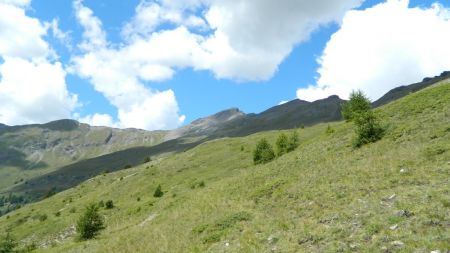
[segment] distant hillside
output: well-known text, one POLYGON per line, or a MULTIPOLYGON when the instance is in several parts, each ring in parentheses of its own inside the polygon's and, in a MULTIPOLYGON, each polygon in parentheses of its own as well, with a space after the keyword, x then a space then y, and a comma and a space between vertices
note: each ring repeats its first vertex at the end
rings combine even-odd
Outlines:
POLYGON ((184 151, 192 148, 205 141, 185 142, 181 139, 167 141, 157 145, 145 147, 135 147, 88 159, 64 166, 56 170, 37 177, 32 178, 24 183, 19 184, 10 190, 12 193, 25 196, 33 201, 41 198, 50 192, 57 192, 71 188, 88 179, 103 173, 107 173, 121 170, 144 163, 144 159, 147 157, 155 159, 156 156, 184 151))
POLYGON ((253 165, 252 151, 259 140, 263 138, 274 144, 280 134, 292 131, 267 131, 243 137, 219 139, 203 143, 183 152, 178 152, 136 167, 94 177, 69 190, 61 192, 44 200, 27 205, 0 218, 0 235, 9 227, 21 250, 34 244, 36 252, 134 252, 380 252, 447 252, 450 247, 450 201, 449 196, 450 156, 450 83, 434 85, 376 109, 382 123, 386 128, 384 138, 355 150, 350 143, 355 134, 353 124, 344 121, 322 124, 295 130, 299 134, 300 145, 297 149, 266 164, 253 165), (99 205, 111 199, 115 205, 111 210, 100 206, 99 213, 105 220, 105 227, 96 239, 85 241, 77 240, 75 225, 87 205, 95 203, 99 205), (158 186, 162 186, 163 196, 155 198, 153 194, 158 186))
POLYGON ((226 137, 243 136, 262 131, 286 129, 295 128, 305 126, 309 126, 320 123, 336 121, 341 119, 341 115, 340 111, 341 105, 344 101, 337 96, 331 96, 325 99, 309 102, 296 99, 284 104, 273 107, 259 114, 249 114, 235 119, 224 124, 220 127, 213 131, 212 136, 219 137, 226 137))
POLYGON ((19 126, 0 127, 0 192, 13 185, 14 182, 23 182, 36 176, 48 173, 59 167, 79 161, 90 158, 137 146, 149 146, 157 144, 164 140, 165 132, 161 131, 150 132, 136 129, 116 129, 105 127, 94 127, 71 120, 60 120, 49 123, 19 126))
POLYGON ((236 108, 232 108, 227 110, 222 111, 210 116, 203 118, 198 119, 187 125, 171 131, 168 134, 166 138, 173 139, 183 137, 190 137, 209 136, 213 133, 224 127, 227 122, 233 121, 239 119, 245 119, 247 115, 236 108))
POLYGON ((449 79, 450 79, 450 71, 446 71, 437 76, 424 78, 422 82, 416 83, 409 85, 404 86, 400 86, 391 90, 376 101, 372 103, 373 107, 378 107, 394 101, 407 95, 418 91, 436 83, 449 79))

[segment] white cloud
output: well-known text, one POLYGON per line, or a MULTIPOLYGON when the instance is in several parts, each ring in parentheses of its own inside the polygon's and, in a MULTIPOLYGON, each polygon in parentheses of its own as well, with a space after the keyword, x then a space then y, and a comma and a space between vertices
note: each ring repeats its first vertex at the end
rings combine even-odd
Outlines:
POLYGON ((0 0, 0 4, 14 5, 17 6, 22 7, 26 7, 30 5, 31 1, 32 0, 0 0))
POLYGON ((140 101, 132 102, 126 107, 119 107, 118 117, 122 127, 130 127, 146 129, 167 129, 176 127, 183 123, 185 116, 178 116, 178 107, 174 93, 171 89, 166 91, 146 94, 145 98, 141 99, 140 101))
POLYGON ((30 61, 25 59, 14 57, 4 57, 4 63, 0 65, 0 101, 2 101, 0 108, 0 122, 10 125, 37 123, 43 123, 58 119, 71 117, 71 111, 77 106, 77 97, 68 93, 65 82, 65 72, 60 63, 50 63, 46 61, 30 61))
POLYGON ((277 0, 194 0, 190 1, 172 0, 165 0, 158 2, 152 2, 143 0, 136 9, 136 14, 132 21, 126 24, 123 30, 123 34, 131 44, 145 41, 148 46, 152 45, 154 40, 159 39, 170 32, 177 33, 182 36, 168 44, 164 44, 159 54, 167 54, 162 64, 170 68, 183 67, 191 67, 197 70, 208 70, 213 72, 217 78, 223 78, 247 81, 267 80, 272 77, 277 70, 278 66, 290 53, 295 45, 308 39, 311 33, 322 25, 332 22, 340 22, 341 18, 347 10, 360 5, 363 0, 332 0, 308 1, 288 0, 281 3, 277 0), (174 24, 178 27, 171 30, 157 30, 161 25, 166 23, 174 24), (182 54, 170 53, 175 49, 182 54), (196 33, 197 29, 203 32, 196 33))
POLYGON ((46 24, 51 30, 54 37, 58 40, 65 46, 70 50, 72 49, 71 43, 71 39, 70 32, 66 32, 62 31, 59 27, 59 20, 55 18, 51 22, 46 24))
MULTIPOLYGON (((180 116, 174 92, 172 90, 160 91, 152 90, 146 87, 143 82, 151 80, 164 80, 173 76, 174 70, 163 63, 167 56, 161 51, 164 44, 177 43, 179 36, 183 36, 182 32, 172 31, 155 35, 155 39, 151 41, 140 39, 131 44, 118 49, 109 47, 100 20, 93 15, 92 11, 85 6, 79 1, 75 1, 74 6, 79 21, 85 29, 82 47, 84 54, 72 58, 73 66, 70 71, 90 80, 96 90, 104 95, 118 111, 118 122, 103 122, 121 127, 132 127, 150 130, 175 128, 183 122, 185 116, 180 116)), ((86 121, 94 121, 95 115, 86 117, 86 121)), ((171 54, 182 53, 189 53, 174 50, 171 54)), ((181 58, 179 65, 184 64, 181 58)), ((103 116, 102 120, 107 119, 103 116)))
POLYGON ((60 62, 54 61, 55 54, 43 38, 47 33, 48 26, 37 19, 27 16, 24 9, 28 6, 30 1, 4 1, 0 2, 0 59, 4 60, 0 64, 0 122, 12 125, 34 123, 42 123, 63 118, 70 118, 72 110, 77 106, 77 97, 68 92, 65 81, 66 73, 60 62))
POLYGON ((93 50, 106 47, 107 46, 106 35, 102 28, 102 24, 100 20, 95 16, 93 14, 92 10, 86 7, 82 4, 82 0, 75 0, 73 4, 76 11, 76 18, 84 28, 83 39, 84 37, 84 42, 80 44, 80 48, 87 50, 93 50))
POLYGON ((287 103, 290 101, 284 100, 282 102, 281 100, 278 104, 278 105, 282 105, 287 103))
POLYGON ((170 23, 179 26, 184 26, 196 29, 207 29, 206 21, 202 18, 186 12, 187 9, 197 7, 198 3, 186 1, 179 1, 179 4, 174 1, 164 1, 161 3, 151 2, 153 1, 142 0, 138 5, 135 10, 136 13, 132 20, 125 25, 123 29, 122 34, 125 38, 132 39, 138 36, 150 36, 162 23, 170 23))
POLYGON ((320 66, 318 71, 320 75, 315 86, 297 90, 298 99, 313 100, 326 97, 332 94, 336 94, 345 99, 352 89, 362 89, 373 99, 377 99, 390 89, 398 86, 420 81, 423 77, 435 75, 450 68, 450 27, 449 10, 436 3, 431 8, 409 8, 409 0, 390 0, 367 9, 349 11, 344 17, 341 28, 332 36, 319 60, 320 66))
POLYGON ((320 26, 334 21, 338 23, 346 11, 362 3, 358 0, 336 1, 308 1, 288 0, 281 3, 277 0, 237 0, 231 1, 225 0, 212 1, 206 14, 206 18, 209 24, 215 31, 213 36, 206 41, 204 46, 209 53, 208 61, 213 72, 220 78, 230 78, 242 80, 266 80, 272 77, 279 65, 290 53, 295 45, 308 39, 311 33, 320 26))
POLYGON ((113 119, 110 115, 106 114, 101 114, 95 113, 94 115, 90 115, 83 117, 79 117, 79 115, 75 115, 75 118, 80 122, 88 124, 92 126, 103 126, 114 127, 118 127, 118 126, 114 124, 114 120, 113 119))
POLYGON ((40 57, 46 57, 51 53, 48 45, 42 37, 47 33, 47 28, 36 19, 26 16, 24 9, 17 6, 1 2, 0 3, 0 56, 19 57, 30 59, 40 57))

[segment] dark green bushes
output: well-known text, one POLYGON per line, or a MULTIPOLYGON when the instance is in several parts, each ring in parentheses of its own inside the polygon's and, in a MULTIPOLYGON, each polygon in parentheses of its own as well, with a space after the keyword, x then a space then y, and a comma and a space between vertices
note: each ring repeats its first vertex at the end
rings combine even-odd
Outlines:
POLYGON ((372 111, 368 111, 360 113, 354 118, 354 122, 356 127, 356 131, 357 135, 353 142, 353 147, 361 147, 362 145, 375 142, 381 139, 384 133, 384 129, 381 126, 378 119, 372 111))
POLYGON ((253 153, 253 158, 254 164, 263 164, 271 161, 275 158, 275 154, 273 149, 266 139, 261 139, 257 144, 255 149, 253 153))
POLYGON ((114 208, 114 205, 112 200, 109 200, 105 202, 105 209, 110 209, 114 208))
POLYGON ((77 222, 76 228, 78 233, 79 233, 79 238, 82 240, 86 240, 91 239, 98 235, 98 234, 100 230, 105 228, 104 225, 104 221, 101 215, 99 214, 98 209, 98 205, 94 204, 93 204, 87 206, 84 212, 77 222))
POLYGON ((147 163, 151 162, 151 159, 148 155, 146 158, 145 156, 143 163, 147 163))
POLYGON ((279 135, 276 142, 277 156, 281 156, 284 154, 291 152, 296 149, 299 145, 299 140, 298 135, 296 131, 293 131, 289 137, 285 134, 283 133, 279 135))
POLYGON ((299 145, 299 139, 297 131, 293 130, 295 131, 292 131, 289 137, 288 146, 287 151, 288 153, 294 151, 299 145))
POLYGON ((288 150, 289 141, 287 136, 283 133, 279 135, 276 141, 276 144, 277 156, 280 156, 288 152, 287 150, 288 150))
POLYGON ((154 197, 159 198, 163 196, 164 194, 162 190, 161 184, 160 186, 159 184, 155 191, 153 195, 154 197))
POLYGON ((357 91, 352 91, 349 98, 349 101, 343 104, 342 106, 342 110, 341 112, 343 117, 348 121, 352 121, 358 114, 372 110, 371 109, 371 102, 361 90, 355 90, 357 91))
POLYGON ((17 243, 13 236, 11 235, 9 231, 8 230, 4 236, 3 235, 0 241, 0 253, 8 253, 17 252, 13 249, 18 245, 17 243))
POLYGON ((254 164, 262 164, 267 163, 273 160, 277 156, 281 156, 284 154, 291 152, 296 149, 299 145, 299 139, 297 131, 294 130, 289 136, 283 133, 280 134, 277 139, 275 144, 276 146, 276 155, 273 149, 271 144, 265 139, 261 139, 257 144, 255 149, 253 152, 253 158, 254 164))
POLYGON ((342 115, 347 121, 351 121, 355 124, 355 128, 356 136, 353 142, 353 147, 361 147, 362 145, 375 142, 381 139, 384 133, 384 130, 381 126, 378 119, 371 108, 371 104, 369 99, 365 95, 362 91, 358 90, 354 91, 350 94, 350 100, 342 106, 342 115))

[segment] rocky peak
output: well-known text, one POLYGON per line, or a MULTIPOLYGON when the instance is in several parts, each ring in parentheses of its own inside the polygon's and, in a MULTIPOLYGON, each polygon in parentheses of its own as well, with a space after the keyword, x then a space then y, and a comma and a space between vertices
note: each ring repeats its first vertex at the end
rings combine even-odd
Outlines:
POLYGON ((198 119, 192 122, 191 124, 194 125, 215 123, 215 124, 219 123, 223 123, 231 120, 244 115, 246 114, 244 113, 237 108, 231 108, 226 110, 225 110, 212 115, 207 117, 198 119))

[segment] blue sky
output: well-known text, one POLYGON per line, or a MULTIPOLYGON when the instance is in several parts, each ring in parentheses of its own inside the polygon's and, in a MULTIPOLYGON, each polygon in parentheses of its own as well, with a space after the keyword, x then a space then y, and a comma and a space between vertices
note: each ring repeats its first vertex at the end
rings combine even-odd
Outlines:
POLYGON ((267 0, 262 5, 255 1, 191 0, 187 1, 171 0, 152 1, 138 0, 123 1, 75 0, 0 0, 0 12, 12 14, 0 19, 0 27, 9 32, 0 32, 0 99, 4 105, 0 112, 0 122, 10 124, 40 123, 60 118, 73 118, 90 124, 150 129, 170 129, 228 108, 237 107, 247 113, 260 112, 281 102, 298 98, 312 101, 334 94, 344 98, 352 89, 363 89, 373 100, 395 86, 419 81, 426 76, 435 75, 450 68, 450 60, 445 58, 450 28, 448 2, 442 1, 396 0, 384 1, 376 0, 314 1, 316 2, 287 0, 285 8, 276 1, 267 0), (29 75, 22 76, 20 69, 28 69, 29 75), (14 43, 13 39, 30 43, 14 43), (27 93, 18 95, 18 90, 27 93))

